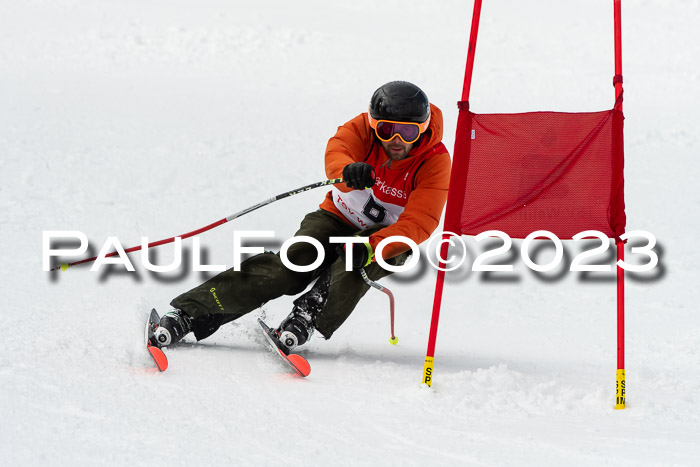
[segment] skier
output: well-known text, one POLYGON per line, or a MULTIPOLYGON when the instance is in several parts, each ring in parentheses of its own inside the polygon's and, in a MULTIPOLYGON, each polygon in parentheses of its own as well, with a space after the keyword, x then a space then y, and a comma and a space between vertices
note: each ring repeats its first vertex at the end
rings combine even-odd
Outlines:
MULTIPOLYGON (((428 238, 437 227, 446 200, 449 181, 450 157, 442 141, 443 124, 441 111, 430 103, 425 93, 416 85, 403 81, 394 81, 381 86, 371 97, 368 113, 363 113, 341 126, 328 143, 325 155, 325 167, 328 178, 343 178, 345 185, 337 184, 328 192, 319 209, 306 215, 295 236, 311 236, 324 246, 324 262, 312 272, 295 272, 284 266, 279 255, 268 252, 253 256, 242 262, 239 271, 227 270, 171 301, 172 310, 162 316, 154 338, 158 346, 172 345, 191 331, 198 341, 210 336, 222 325, 238 318, 282 295, 298 295, 315 281, 311 289, 296 299, 292 311, 273 333, 285 354, 308 341, 315 329, 327 340, 340 327, 369 288, 356 270, 363 268, 371 279, 375 281, 391 273, 375 262, 374 251, 381 239, 396 235, 406 236, 419 244, 428 238), (352 271, 346 271, 344 245, 329 242, 330 236, 365 236, 366 243, 352 244, 352 271)), ((288 249, 287 258, 297 266, 309 265, 317 259, 316 247, 306 242, 297 242, 288 249)), ((410 246, 395 241, 385 247, 381 255, 388 264, 403 265, 410 253, 410 246)))

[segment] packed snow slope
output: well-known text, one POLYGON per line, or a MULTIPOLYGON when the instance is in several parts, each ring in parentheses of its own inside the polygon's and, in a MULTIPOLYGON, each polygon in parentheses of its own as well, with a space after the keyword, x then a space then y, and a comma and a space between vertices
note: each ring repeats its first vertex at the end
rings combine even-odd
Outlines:
MULTIPOLYGON (((628 230, 645 229, 657 236, 660 264, 652 272, 627 276, 627 410, 614 411, 616 356, 615 282, 612 274, 571 273, 563 266, 552 273, 535 276, 515 253, 501 259, 516 264, 513 274, 471 273, 470 262, 447 277, 431 389, 421 383, 436 273, 428 264, 384 281, 397 297, 397 346, 390 345, 387 297, 372 289, 331 341, 316 335, 301 352, 313 366, 308 379, 295 378, 269 351, 254 322, 261 315, 274 326, 288 314, 293 297, 284 297, 223 328, 211 338, 167 350, 171 369, 155 373, 142 347, 142 322, 150 306, 166 312, 170 300, 206 278, 187 264, 174 273, 150 274, 132 254, 136 272, 78 267, 52 274, 42 271, 42 231, 77 230, 86 233, 93 254, 113 235, 126 247, 188 232, 284 191, 324 179, 323 152, 336 127, 365 110, 371 93, 384 82, 401 79, 418 83, 445 113, 445 145, 452 149, 473 3, 456 1, 202 1, 6 0, 0 3, 0 113, 2 273, 0 344, 0 464, 5 465, 368 465, 697 465, 700 451, 700 320, 697 308, 699 206, 699 43, 691 32, 700 20, 698 0, 623 1, 623 67, 625 80, 626 190, 628 230)), ((613 106, 613 3, 609 0, 484 1, 471 97, 472 110, 484 113, 540 110, 601 111, 613 106)), ((200 236, 206 263, 232 266, 234 230, 273 230, 280 242, 293 234, 305 212, 315 209, 324 194, 323 188, 280 201, 200 236)), ((160 265, 171 261, 175 252, 170 244, 152 251, 160 265)), ((582 247, 565 242, 570 260, 582 247)), ((473 253, 485 249, 465 237, 473 253)), ((193 241, 183 242, 189 262, 193 241)))

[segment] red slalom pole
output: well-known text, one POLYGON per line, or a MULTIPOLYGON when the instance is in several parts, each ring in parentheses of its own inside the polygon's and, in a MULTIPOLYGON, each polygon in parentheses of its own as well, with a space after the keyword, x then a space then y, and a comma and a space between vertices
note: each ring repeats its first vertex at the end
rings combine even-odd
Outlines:
MULTIPOLYGON (((193 231, 184 234, 176 237, 172 237, 150 243, 145 247, 150 248, 174 242, 176 238, 185 239, 205 232, 260 208, 273 202, 316 188, 343 182, 342 178, 330 179, 318 182, 277 195, 217 221, 193 231)), ((52 267, 49 271, 61 270, 64 271, 70 267, 81 264, 95 261, 98 257, 93 257, 70 263, 62 263, 58 266, 52 267)), ((143 249, 142 245, 138 245, 124 250, 126 254, 143 249)), ((105 255, 105 258, 115 256, 120 253, 116 251, 105 255)))
MULTIPOLYGON (((471 120, 468 103, 470 92, 482 1, 475 0, 471 26, 466 67, 461 99, 458 105, 459 111, 453 161, 445 215, 444 228, 445 232, 452 230, 459 231, 459 218, 462 208, 464 189, 467 166, 466 162, 470 151, 471 120)), ((428 346, 424 363, 423 383, 432 386, 434 358, 440 310, 444 284, 446 261, 449 250, 449 233, 443 233, 442 240, 433 306, 429 335, 428 346)))
POLYGON ((445 260, 449 250, 449 234, 443 234, 439 262, 439 266, 437 274, 436 285, 434 296, 432 315, 429 336, 428 345, 424 365, 423 383, 429 386, 432 385, 434 356, 441 303, 443 292, 446 265, 445 260))
MULTIPOLYGON (((617 265, 617 359, 616 382, 616 401, 615 408, 619 410, 626 408, 625 379, 625 343, 624 320, 625 316, 624 309, 624 269, 617 265)), ((622 55, 621 48, 622 44, 621 19, 621 0, 614 0, 614 29, 615 51, 615 75, 613 81, 615 88, 615 110, 622 112, 622 101, 621 97, 623 92, 622 65, 622 55)), ((624 261, 624 242, 617 240, 617 262, 624 261)))
POLYGON ((475 0, 468 49, 467 64, 466 62, 465 76, 462 93, 462 101, 469 101, 471 83, 475 56, 475 52, 478 34, 481 7, 482 1, 480 0, 475 0))
MULTIPOLYGON (((624 281, 624 269, 618 265, 617 268, 617 360, 616 383, 616 403, 615 408, 619 410, 626 408, 625 369, 625 351, 624 346, 625 342, 624 309, 624 294, 625 290, 624 281)), ((624 261, 624 242, 621 241, 617 243, 617 257, 618 261, 624 261)))

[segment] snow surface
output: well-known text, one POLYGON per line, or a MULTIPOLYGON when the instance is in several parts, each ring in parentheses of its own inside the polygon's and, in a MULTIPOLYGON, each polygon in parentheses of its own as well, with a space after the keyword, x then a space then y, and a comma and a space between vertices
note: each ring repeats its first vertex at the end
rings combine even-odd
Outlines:
MULTIPOLYGON (((156 373, 141 346, 143 318, 152 305, 164 312, 171 298, 203 281, 200 273, 153 275, 137 264, 137 273, 92 273, 87 266, 52 275, 41 270, 42 231, 79 230, 87 234, 95 255, 108 236, 117 236, 125 246, 185 233, 281 192, 323 179, 322 151, 336 127, 364 110, 376 86, 400 78, 418 83, 445 113, 445 145, 452 148, 473 2, 267 0, 259 2, 199 1, 3 0, 0 4, 0 120, 2 257, 0 351, 0 464, 9 465, 448 465, 697 465, 700 452, 700 317, 697 309, 699 205, 699 43, 693 31, 700 20, 698 0, 646 0, 622 2, 626 129, 626 191, 628 230, 645 229, 657 235, 662 263, 653 271, 627 280, 627 410, 613 410, 616 361, 615 286, 611 274, 536 276, 514 254, 515 274, 483 276, 464 268, 448 276, 438 337, 433 387, 421 385, 435 277, 430 266, 383 281, 397 295, 397 346, 390 346, 387 297, 373 289, 331 341, 316 336, 302 351, 313 367, 309 379, 297 379, 267 350, 254 321, 259 315, 276 325, 289 311, 292 297, 284 297, 224 328, 205 341, 167 350, 171 369, 156 373)), ((531 110, 596 111, 613 107, 613 12, 611 0, 486 1, 483 7, 471 100, 475 112, 515 112, 531 110)), ((231 266, 233 230, 274 230, 280 240, 290 237, 302 216, 321 201, 323 189, 281 201, 200 236, 209 262, 231 266)), ((163 265, 174 256, 171 245, 157 250, 163 265)))

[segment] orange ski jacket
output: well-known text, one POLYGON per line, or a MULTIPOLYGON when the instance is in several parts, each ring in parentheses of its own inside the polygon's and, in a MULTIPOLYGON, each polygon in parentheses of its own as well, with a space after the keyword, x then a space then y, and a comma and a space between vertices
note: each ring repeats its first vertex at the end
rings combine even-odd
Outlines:
MULTIPOLYGON (((405 160, 392 161, 382 147, 369 124, 367 113, 362 113, 338 128, 337 133, 329 140, 325 155, 325 170, 328 178, 341 178, 344 166, 354 162, 367 162, 373 166, 377 177, 373 188, 364 190, 352 190, 343 183, 335 185, 321 204, 321 208, 335 214, 360 230, 379 225, 385 226, 369 236, 369 243, 375 251, 378 243, 385 238, 398 235, 407 237, 419 244, 429 238, 437 227, 447 198, 451 166, 450 156, 442 142, 443 122, 441 110, 430 103, 431 117, 429 127, 405 160)), ((404 243, 393 242, 383 248, 382 258, 387 260, 411 248, 404 243)))

